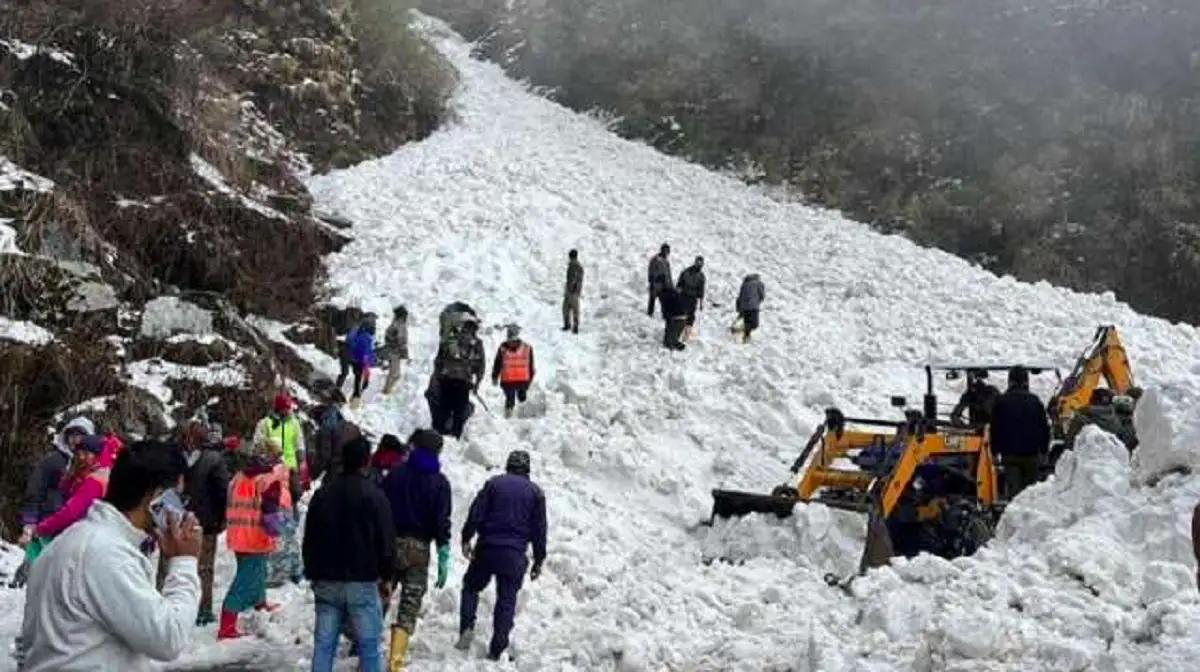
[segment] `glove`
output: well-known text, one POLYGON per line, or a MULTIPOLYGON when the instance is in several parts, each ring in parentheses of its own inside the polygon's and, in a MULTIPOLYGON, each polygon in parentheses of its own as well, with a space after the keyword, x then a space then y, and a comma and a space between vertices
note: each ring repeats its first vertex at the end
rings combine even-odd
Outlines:
POLYGON ((311 485, 310 471, 308 463, 305 461, 300 463, 299 468, 299 473, 300 483, 302 491, 308 491, 311 485))
POLYGON ((532 581, 537 580, 540 576, 542 569, 543 560, 535 560, 531 568, 530 573, 530 580, 532 581))
POLYGON ((448 578, 450 558, 450 545, 446 544, 438 546, 437 553, 438 560, 437 569, 437 577, 435 587, 439 589, 444 587, 448 578))

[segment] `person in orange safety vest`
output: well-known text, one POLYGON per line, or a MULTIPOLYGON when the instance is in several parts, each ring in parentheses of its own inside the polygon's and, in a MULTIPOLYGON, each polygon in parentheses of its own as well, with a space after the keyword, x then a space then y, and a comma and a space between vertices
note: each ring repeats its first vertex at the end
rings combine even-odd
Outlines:
POLYGON ((237 629, 238 614, 250 609, 270 611, 276 609, 266 601, 268 557, 276 550, 278 538, 282 532, 283 518, 291 513, 285 505, 290 503, 286 472, 281 466, 281 447, 276 439, 262 438, 245 455, 240 468, 230 483, 227 508, 226 547, 235 553, 237 566, 235 576, 223 603, 219 621, 218 640, 241 637, 237 629))
POLYGON ((507 326, 507 340, 500 345, 493 363, 492 382, 501 387, 505 395, 504 417, 511 417, 518 399, 522 403, 526 402, 528 389, 535 375, 534 355, 532 347, 519 338, 520 329, 516 324, 507 326))

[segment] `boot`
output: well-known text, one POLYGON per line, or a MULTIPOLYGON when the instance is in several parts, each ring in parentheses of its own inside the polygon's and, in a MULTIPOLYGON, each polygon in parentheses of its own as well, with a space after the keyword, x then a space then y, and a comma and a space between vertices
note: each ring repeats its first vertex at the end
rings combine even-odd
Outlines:
POLYGON ((394 387, 394 383, 386 383, 385 381, 385 385, 382 389, 382 395, 386 397, 391 395, 393 391, 394 387))
POLYGON ((571 330, 573 334, 578 334, 579 332, 579 328, 577 324, 572 327, 572 330, 571 330))
POLYGON ((388 668, 389 672, 402 672, 409 638, 409 633, 401 627, 393 625, 391 629, 391 635, 388 658, 388 668))
POLYGON ((514 408, 506 407, 503 412, 505 419, 512 418, 514 412, 514 408))
POLYGON ((222 609, 220 617, 217 640, 233 639, 245 636, 237 629, 238 613, 233 611, 222 609))
POLYGON ((195 622, 197 627, 205 627, 217 621, 210 607, 199 611, 195 622))
POLYGON ((362 407, 362 402, 361 397, 352 397, 349 402, 349 407, 353 410, 358 410, 362 407))
POLYGON ((564 325, 561 330, 565 332, 570 330, 571 328, 569 325, 565 324, 564 325))
POLYGON ((465 651, 469 649, 473 640, 474 634, 474 629, 468 628, 461 633, 455 645, 455 648, 462 651, 465 651))

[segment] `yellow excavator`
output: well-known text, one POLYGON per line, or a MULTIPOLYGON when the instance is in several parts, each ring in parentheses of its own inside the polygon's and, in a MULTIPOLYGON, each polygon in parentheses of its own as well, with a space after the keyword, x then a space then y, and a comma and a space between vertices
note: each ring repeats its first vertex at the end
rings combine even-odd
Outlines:
MULTIPOLYGON (((867 544, 860 562, 860 570, 884 564, 894 555, 911 556, 923 551, 949 558, 970 554, 989 539, 1004 506, 999 485, 1001 477, 991 456, 988 425, 968 425, 941 418, 933 384, 935 371, 944 372, 947 379, 956 380, 965 371, 1008 370, 1012 365, 973 365, 925 366, 926 389, 921 410, 908 409, 904 397, 892 397, 892 406, 903 409, 904 419, 847 418, 836 408, 826 409, 824 422, 820 424, 791 468, 795 483, 780 485, 769 494, 716 489, 710 522, 753 513, 773 513, 781 517, 790 516, 797 502, 814 503, 868 514, 867 544)), ((1065 380, 1053 366, 1024 366, 1033 375, 1054 371, 1060 381, 1048 407, 1056 440, 1061 445, 1073 415, 1085 408, 1102 380, 1116 393, 1125 394, 1133 384, 1129 364, 1115 327, 1103 325, 1065 380)))

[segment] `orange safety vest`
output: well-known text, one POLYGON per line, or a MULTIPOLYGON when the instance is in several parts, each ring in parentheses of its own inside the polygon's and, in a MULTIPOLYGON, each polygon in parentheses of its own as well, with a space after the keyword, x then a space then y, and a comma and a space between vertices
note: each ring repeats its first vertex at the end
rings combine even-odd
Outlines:
POLYGON ((262 506, 262 494, 273 481, 276 476, 272 473, 249 477, 242 473, 238 473, 231 483, 227 514, 226 547, 235 553, 258 554, 272 553, 275 549, 275 540, 268 535, 263 525, 262 506))
POLYGON ((525 383, 530 381, 531 377, 530 369, 531 349, 528 344, 523 343, 515 349, 501 348, 502 363, 500 377, 501 383, 525 383))
POLYGON ((288 467, 284 464, 280 464, 275 466, 269 474, 281 485, 280 496, 280 508, 290 511, 293 505, 292 497, 290 487, 290 475, 288 467))

